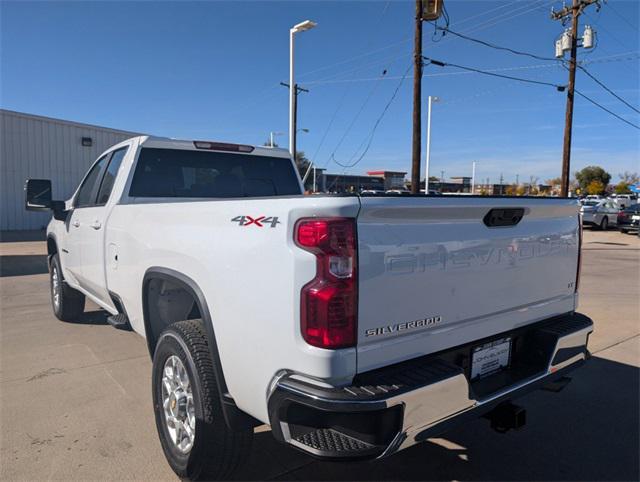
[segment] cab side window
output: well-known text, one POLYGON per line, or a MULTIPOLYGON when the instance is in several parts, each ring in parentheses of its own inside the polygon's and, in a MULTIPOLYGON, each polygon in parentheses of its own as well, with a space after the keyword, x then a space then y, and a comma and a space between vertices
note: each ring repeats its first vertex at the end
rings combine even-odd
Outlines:
POLYGON ((101 206, 106 204, 109 199, 111 193, 115 182, 118 171, 127 151, 127 148, 122 148, 113 152, 107 168, 103 176, 97 199, 96 205, 101 206))
POLYGON ((96 193, 96 190, 100 177, 102 171, 111 154, 111 152, 98 160, 91 168, 82 183, 75 198, 74 205, 77 208, 88 207, 94 205, 96 193))

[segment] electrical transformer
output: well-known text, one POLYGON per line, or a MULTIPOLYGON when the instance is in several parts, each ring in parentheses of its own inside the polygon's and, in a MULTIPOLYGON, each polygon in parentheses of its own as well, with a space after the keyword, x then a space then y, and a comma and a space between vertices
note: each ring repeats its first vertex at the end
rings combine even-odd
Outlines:
POLYGON ((595 33, 590 25, 586 25, 584 29, 584 31, 582 40, 582 44, 583 48, 588 49, 593 48, 594 44, 594 41, 595 33))

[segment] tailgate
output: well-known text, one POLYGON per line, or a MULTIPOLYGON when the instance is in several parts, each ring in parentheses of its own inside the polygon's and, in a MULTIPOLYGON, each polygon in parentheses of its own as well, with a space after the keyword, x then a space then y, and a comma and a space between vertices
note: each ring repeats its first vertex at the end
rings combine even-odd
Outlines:
POLYGON ((546 198, 409 197, 403 198, 362 198, 358 222, 359 274, 358 373, 484 338, 559 314, 574 310, 579 238, 578 204, 573 200, 546 198), (514 225, 490 227, 483 222, 488 213, 511 208, 523 209, 523 217, 514 225))

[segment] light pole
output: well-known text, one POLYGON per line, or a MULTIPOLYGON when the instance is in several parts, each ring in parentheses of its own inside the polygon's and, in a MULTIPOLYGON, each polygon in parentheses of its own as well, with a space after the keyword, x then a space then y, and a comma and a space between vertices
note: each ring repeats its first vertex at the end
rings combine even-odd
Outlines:
POLYGON ((428 96, 428 104, 427 127, 427 133, 426 156, 425 181, 425 195, 428 195, 429 191, 429 168, 430 164, 431 130, 431 119, 432 103, 441 101, 439 97, 432 96, 428 96))
POLYGON ((473 161, 472 166, 472 170, 471 189, 471 194, 473 195, 475 191, 475 183, 476 165, 476 161, 473 161))
POLYGON ((289 87, 289 150, 291 155, 295 160, 296 134, 296 124, 295 113, 296 107, 295 103, 296 99, 296 92, 297 86, 294 81, 294 37, 296 33, 312 29, 316 26, 316 23, 309 20, 306 20, 298 24, 297 24, 290 29, 290 64, 289 87))
POLYGON ((275 132, 271 131, 270 134, 270 147, 274 148, 273 147, 275 146, 274 141, 274 137, 277 136, 282 135, 285 133, 283 132, 275 132))

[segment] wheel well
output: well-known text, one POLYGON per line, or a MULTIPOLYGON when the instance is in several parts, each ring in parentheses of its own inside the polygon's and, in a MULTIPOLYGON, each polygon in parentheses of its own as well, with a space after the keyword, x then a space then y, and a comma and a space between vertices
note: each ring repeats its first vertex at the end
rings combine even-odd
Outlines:
POLYGON ((161 277, 150 277, 145 280, 144 299, 145 326, 146 336, 150 354, 153 357, 157 340, 164 329, 173 323, 184 320, 202 318, 202 314, 196 298, 192 290, 185 286, 181 282, 161 277))
POLYGON ((145 274, 142 285, 144 325, 150 355, 153 358, 157 341, 162 331, 168 326, 178 321, 201 318, 203 322, 207 333, 209 348, 217 378, 217 386, 224 414, 225 424, 235 430, 244 430, 259 426, 261 422, 250 416, 238 408, 228 391, 218 350, 212 321, 205 297, 196 283, 190 278, 176 271, 161 267, 151 267, 145 274))
POLYGON ((58 252, 56 241, 51 237, 47 237, 47 252, 50 258, 51 255, 52 256, 58 252))

